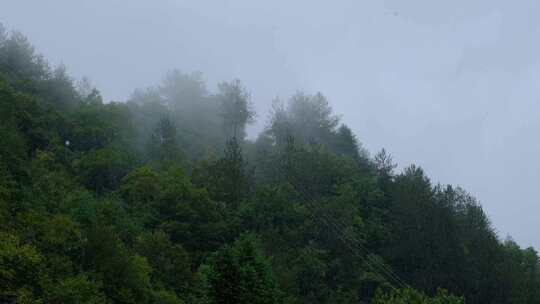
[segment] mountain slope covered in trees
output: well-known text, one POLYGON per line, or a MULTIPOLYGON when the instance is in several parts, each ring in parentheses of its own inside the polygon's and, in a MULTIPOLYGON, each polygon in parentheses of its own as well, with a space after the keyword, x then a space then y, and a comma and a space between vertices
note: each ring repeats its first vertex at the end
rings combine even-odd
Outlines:
POLYGON ((0 229, 0 297, 15 297, 22 303, 434 303, 540 303, 540 263, 535 249, 522 249, 511 240, 500 240, 477 200, 459 187, 433 184, 420 167, 411 166, 398 173, 390 155, 383 150, 371 158, 351 130, 337 118, 324 95, 299 93, 284 101, 276 101, 265 130, 254 140, 246 140, 246 127, 256 119, 247 91, 238 80, 219 84, 217 92, 210 92, 199 74, 168 73, 159 86, 136 90, 128 102, 103 102, 99 92, 86 82, 74 83, 63 67, 51 68, 20 33, 8 33, 0 28, 0 229))

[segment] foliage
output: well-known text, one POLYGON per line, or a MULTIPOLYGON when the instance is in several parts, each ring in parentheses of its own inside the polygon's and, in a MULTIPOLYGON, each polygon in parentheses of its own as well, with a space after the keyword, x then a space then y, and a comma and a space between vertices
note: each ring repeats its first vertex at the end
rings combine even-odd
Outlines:
POLYGON ((209 295, 211 303, 266 304, 280 303, 280 294, 270 269, 270 266, 261 252, 260 246, 256 238, 251 235, 244 235, 234 242, 232 246, 227 246, 219 251, 210 258, 208 266, 202 268, 209 286, 209 295))
POLYGON ((225 130, 228 137, 244 139, 246 135, 245 132, 246 125, 254 122, 255 112, 249 99, 249 95, 238 79, 230 83, 225 82, 218 85, 220 91, 219 98, 221 106, 221 113, 223 120, 225 130))
POLYGON ((253 141, 246 139, 246 127, 255 120, 248 90, 237 80, 221 83, 215 93, 209 92, 200 73, 187 74, 174 70, 168 73, 160 85, 135 92, 127 103, 104 102, 98 90, 86 79, 76 86, 63 66, 51 68, 21 33, 7 33, 0 25, 0 136, 5 144, 0 145, 0 297, 16 298, 19 303, 196 303, 378 303, 540 303, 540 259, 534 248, 523 249, 510 239, 501 242, 480 203, 462 188, 446 185, 434 185, 420 166, 410 166, 399 172, 389 153, 383 150, 371 158, 356 135, 333 112, 328 100, 321 94, 297 93, 285 103, 276 102, 265 130, 253 141))
POLYGON ((19 238, 12 234, 0 232, 0 286, 2 286, 1 293, 17 293, 21 290, 31 290, 39 273, 39 265, 43 258, 36 248, 30 245, 22 244, 19 238))

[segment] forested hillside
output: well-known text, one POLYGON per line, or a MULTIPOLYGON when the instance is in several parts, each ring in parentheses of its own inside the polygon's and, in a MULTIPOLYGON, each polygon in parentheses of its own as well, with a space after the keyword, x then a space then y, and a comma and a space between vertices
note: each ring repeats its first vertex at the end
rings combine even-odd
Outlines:
POLYGON ((540 303, 540 263, 535 249, 522 249, 511 240, 501 240, 476 199, 457 186, 433 184, 420 167, 413 165, 398 173, 389 153, 383 151, 370 155, 352 132, 333 111, 323 94, 298 93, 286 100, 275 101, 267 126, 255 140, 246 140, 246 127, 268 113, 255 114, 247 88, 238 80, 221 83, 214 92, 208 89, 200 74, 186 74, 172 69, 158 86, 135 90, 128 102, 103 101, 99 91, 85 81, 75 82, 62 67, 51 68, 20 33, 8 33, 0 27, 0 292, 0 298, 17 298, 18 303, 237 303, 247 304, 384 303, 540 303))

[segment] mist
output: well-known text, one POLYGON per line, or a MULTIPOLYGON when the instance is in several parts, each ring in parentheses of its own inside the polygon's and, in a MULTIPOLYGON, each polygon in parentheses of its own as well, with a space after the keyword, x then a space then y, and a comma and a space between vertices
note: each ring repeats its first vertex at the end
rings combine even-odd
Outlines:
POLYGON ((10 29, 21 30, 52 64, 64 63, 75 78, 89 77, 107 100, 127 101, 135 89, 159 85, 167 72, 175 68, 187 73, 201 71, 211 93, 216 92, 218 83, 238 78, 245 85, 257 112, 257 122, 247 130, 253 140, 267 123, 272 100, 277 96, 287 99, 297 91, 312 93, 321 91, 328 99, 334 110, 358 137, 363 146, 373 154, 385 147, 402 168, 414 163, 423 167, 435 182, 461 185, 479 199, 502 238, 509 234, 521 245, 540 247, 540 238, 532 227, 538 222, 538 186, 540 164, 536 159, 540 146, 534 138, 540 125, 536 90, 540 68, 537 56, 540 46, 536 38, 540 24, 538 20, 539 5, 535 0, 512 3, 501 1, 461 1, 443 4, 426 1, 345 1, 331 4, 308 1, 278 1, 262 4, 249 1, 163 1, 158 4, 145 1, 21 1, 2 2, 0 20, 10 29))

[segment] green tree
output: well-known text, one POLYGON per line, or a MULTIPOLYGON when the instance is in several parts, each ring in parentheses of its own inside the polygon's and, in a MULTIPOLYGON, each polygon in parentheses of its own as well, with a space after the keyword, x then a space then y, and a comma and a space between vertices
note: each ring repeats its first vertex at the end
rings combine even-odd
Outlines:
POLYGON ((191 282, 191 266, 189 256, 183 247, 179 244, 174 244, 170 241, 169 236, 162 232, 159 231, 151 233, 144 233, 138 237, 135 246, 135 251, 140 255, 146 258, 153 270, 151 276, 154 286, 162 286, 174 291, 178 294, 187 294, 189 286, 191 282))
POLYGON ((118 189, 120 185, 122 178, 127 175, 136 164, 136 160, 134 156, 129 154, 129 152, 113 148, 106 148, 95 150, 86 154, 76 161, 74 165, 81 182, 89 189, 101 194, 118 189))
POLYGON ((214 200, 227 203, 230 208, 237 208, 241 200, 245 199, 250 191, 251 183, 250 169, 243 155, 239 142, 235 137, 227 141, 225 152, 223 157, 208 165, 203 172, 198 172, 203 176, 196 176, 200 184, 208 189, 214 200))
POLYGON ((178 141, 177 128, 174 122, 168 117, 163 117, 158 123, 151 138, 150 147, 152 158, 158 161, 164 166, 170 165, 172 163, 179 163, 182 159, 182 153, 178 141))
POLYGON ((291 97, 287 105, 282 104, 278 101, 275 101, 271 117, 270 125, 266 135, 271 137, 277 143, 286 143, 289 137, 294 138, 298 143, 305 144, 325 144, 332 148, 335 137, 336 129, 339 124, 339 118, 333 114, 332 110, 326 98, 320 93, 313 95, 308 95, 299 93, 291 97))
POLYGON ((237 79, 229 83, 225 82, 218 84, 219 93, 218 97, 221 105, 221 114, 223 118, 224 127, 228 138, 233 138, 243 140, 246 135, 245 129, 247 124, 250 124, 254 122, 255 112, 249 99, 250 97, 241 83, 240 80, 237 79))
POLYGON ((136 169, 132 171, 122 179, 119 191, 122 198, 126 205, 127 211, 143 225, 147 225, 156 224, 157 218, 157 213, 156 206, 162 195, 161 178, 152 168, 144 166, 136 169))
POLYGON ((52 303, 78 304, 82 303, 89 304, 103 304, 107 303, 105 295, 102 292, 101 282, 95 282, 92 278, 85 274, 79 274, 79 275, 67 278, 49 287, 47 291, 47 299, 52 303))
POLYGON ((110 227, 94 227, 88 234, 88 241, 85 250, 85 268, 96 271, 102 279, 103 283, 103 289, 106 296, 117 303, 147 303, 151 297, 151 287, 150 276, 152 269, 145 258, 130 252, 116 234, 110 227))
POLYGON ((38 282, 39 278, 40 266, 43 256, 33 246, 22 243, 20 239, 15 235, 3 232, 0 232, 0 295, 9 295, 28 296, 32 297, 32 293, 36 293, 39 287, 38 282))
POLYGON ((208 267, 203 269, 210 289, 208 293, 212 303, 230 303, 241 304, 246 303, 255 304, 280 303, 281 295, 274 278, 269 265, 261 250, 257 239, 251 235, 244 235, 234 242, 233 246, 227 246, 212 256, 208 263, 208 267))
POLYGON ((220 247, 229 237, 230 233, 227 226, 222 206, 211 199, 206 189, 195 188, 191 182, 181 169, 173 167, 164 173, 162 184, 163 186, 163 194, 161 200, 157 203, 158 216, 158 227, 169 235, 173 243, 181 243, 190 253, 192 259, 196 264, 200 262, 204 256, 220 247))

